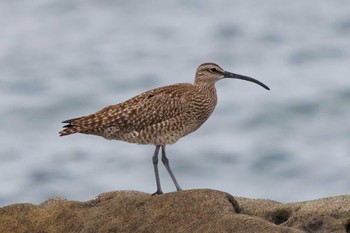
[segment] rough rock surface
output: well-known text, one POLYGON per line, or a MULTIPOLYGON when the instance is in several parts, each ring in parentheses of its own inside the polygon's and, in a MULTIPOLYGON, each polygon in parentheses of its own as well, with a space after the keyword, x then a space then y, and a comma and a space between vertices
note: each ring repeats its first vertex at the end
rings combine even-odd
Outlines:
POLYGON ((350 233, 350 195, 326 198, 312 201, 284 204, 269 200, 260 200, 236 197, 220 191, 205 189, 203 190, 192 190, 170 193, 152 197, 148 194, 135 191, 118 191, 101 194, 95 199, 85 202, 69 201, 62 198, 49 199, 40 205, 26 204, 14 204, 0 208, 0 232, 39 232, 43 233, 60 232, 156 232, 238 232, 242 233, 267 232, 339 232, 350 233))

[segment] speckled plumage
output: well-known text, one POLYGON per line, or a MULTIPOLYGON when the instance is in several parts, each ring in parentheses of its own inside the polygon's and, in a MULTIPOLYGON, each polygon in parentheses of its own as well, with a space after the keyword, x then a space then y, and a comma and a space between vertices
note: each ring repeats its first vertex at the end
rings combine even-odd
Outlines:
POLYGON ((78 133, 97 135, 110 140, 120 140, 133 143, 144 144, 152 144, 156 146, 156 150, 153 159, 157 182, 157 192, 154 194, 161 194, 157 164, 158 162, 158 153, 161 146, 162 148, 162 160, 175 184, 178 190, 181 190, 169 166, 168 161, 165 155, 165 145, 174 143, 182 137, 196 130, 207 120, 214 110, 217 102, 215 82, 223 78, 234 78, 252 81, 268 89, 268 87, 258 81, 248 77, 227 72, 217 65, 213 63, 203 63, 197 69, 194 84, 186 83, 180 83, 162 87, 147 91, 136 96, 124 102, 106 107, 99 111, 90 115, 63 121, 63 123, 67 123, 64 130, 60 131, 60 136, 62 136, 78 133))
POLYGON ((204 83, 193 84, 187 83, 181 83, 158 88, 145 92, 119 104, 109 106, 93 114, 86 116, 65 121, 63 122, 68 124, 65 129, 60 132, 61 136, 77 133, 91 134, 101 136, 107 139, 123 140, 132 143, 162 145, 175 143, 180 138, 198 129, 212 113, 216 105, 217 101, 216 91, 213 83, 208 84, 204 83))

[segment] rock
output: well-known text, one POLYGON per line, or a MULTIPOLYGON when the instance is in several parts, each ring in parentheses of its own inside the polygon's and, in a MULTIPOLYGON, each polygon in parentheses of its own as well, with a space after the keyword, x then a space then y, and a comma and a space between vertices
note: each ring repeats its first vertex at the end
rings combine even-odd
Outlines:
POLYGON ((326 198, 310 201, 285 204, 269 200, 257 200, 237 197, 235 198, 239 204, 241 212, 240 213, 252 216, 261 217, 268 221, 280 226, 285 226, 291 228, 300 230, 304 232, 309 232, 326 233, 335 232, 350 233, 350 195, 345 195, 343 196, 339 196, 326 198))
POLYGON ((110 232, 238 232, 242 233, 267 232, 350 232, 350 195, 326 198, 313 201, 285 204, 269 200, 260 200, 236 197, 220 191, 205 189, 203 190, 190 190, 165 194, 153 197, 145 193, 133 191, 117 191, 102 194, 92 200, 85 202, 69 201, 62 198, 49 199, 40 205, 26 204, 15 204, 0 208, 0 232, 110 232))

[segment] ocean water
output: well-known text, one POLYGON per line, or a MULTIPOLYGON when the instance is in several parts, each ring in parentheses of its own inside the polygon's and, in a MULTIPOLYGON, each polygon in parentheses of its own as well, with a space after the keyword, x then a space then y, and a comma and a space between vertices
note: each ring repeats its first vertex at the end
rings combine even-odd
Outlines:
MULTIPOLYGON (((180 82, 193 82, 195 69, 201 62, 216 62, 226 70, 254 77, 267 84, 272 90, 267 91, 257 85, 239 80, 223 80, 217 83, 218 103, 216 110, 206 123, 196 132, 167 147, 167 153, 176 176, 183 189, 210 188, 225 191, 237 196, 272 199, 285 202, 306 200, 350 193, 350 2, 345 0, 328 1, 324 0, 296 1, 259 0, 236 1, 227 0, 209 1, 124 1, 38 0, 26 1, 0 1, 0 206, 21 202, 40 203, 52 196, 84 201, 93 198, 101 193, 116 190, 135 190, 152 193, 156 189, 151 158, 155 147, 135 145, 87 135, 57 136, 64 120, 92 113, 106 106, 120 102, 148 89, 180 82)), ((160 163, 161 183, 165 192, 175 191, 174 185, 160 163)))

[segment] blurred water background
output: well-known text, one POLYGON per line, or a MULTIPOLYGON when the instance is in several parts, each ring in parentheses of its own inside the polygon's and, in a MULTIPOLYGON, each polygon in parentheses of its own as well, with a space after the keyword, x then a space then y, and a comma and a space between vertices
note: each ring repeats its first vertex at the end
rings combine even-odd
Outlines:
MULTIPOLYGON (((2 0, 0 7, 0 206, 21 202, 41 203, 47 198, 60 196, 76 200, 88 200, 103 192, 118 190, 137 190, 150 193, 155 191, 155 181, 151 160, 154 146, 141 146, 84 135, 76 135, 60 138, 58 132, 62 126, 61 121, 95 112, 105 106, 123 101, 145 90, 179 82, 193 82, 195 70, 201 62, 216 62, 227 70, 256 78, 270 86, 270 92, 254 84, 238 80, 224 80, 217 83, 218 105, 210 119, 196 132, 168 147, 168 156, 176 176, 184 189, 205 188, 219 189, 237 196, 273 199, 284 202, 305 200, 350 193, 350 1, 344 0, 323 1, 251 0, 184 1, 180 0, 165 1, 59 0, 2 0)), ((176 190, 164 168, 160 163, 161 180, 164 192, 176 190)))

